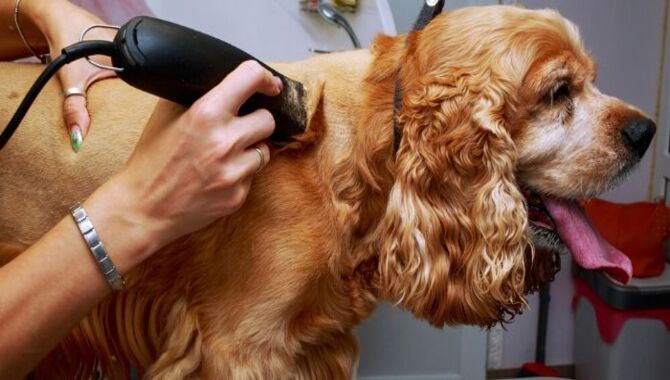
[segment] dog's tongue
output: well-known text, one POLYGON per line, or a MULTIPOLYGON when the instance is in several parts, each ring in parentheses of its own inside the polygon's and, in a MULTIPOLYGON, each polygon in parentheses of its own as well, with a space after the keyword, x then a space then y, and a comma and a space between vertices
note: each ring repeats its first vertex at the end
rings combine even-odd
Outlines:
POLYGON ((581 207, 574 201, 563 200, 549 197, 543 197, 544 204, 554 220, 558 232, 564 242, 571 251, 576 262, 583 268, 593 270, 602 270, 621 283, 628 284, 632 275, 632 264, 628 257, 605 240, 592 225, 581 207))

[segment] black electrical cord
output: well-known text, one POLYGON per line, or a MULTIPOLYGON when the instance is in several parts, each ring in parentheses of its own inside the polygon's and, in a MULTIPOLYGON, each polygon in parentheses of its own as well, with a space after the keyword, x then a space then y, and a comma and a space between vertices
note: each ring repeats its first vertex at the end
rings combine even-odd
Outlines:
POLYGON ((89 40, 91 41, 82 41, 66 47, 62 49, 61 54, 49 64, 37 79, 27 93, 13 116, 0 136, 0 150, 2 150, 18 127, 30 107, 40 92, 52 76, 64 65, 81 58, 93 55, 104 55, 113 56, 116 51, 115 44, 110 41, 89 40))

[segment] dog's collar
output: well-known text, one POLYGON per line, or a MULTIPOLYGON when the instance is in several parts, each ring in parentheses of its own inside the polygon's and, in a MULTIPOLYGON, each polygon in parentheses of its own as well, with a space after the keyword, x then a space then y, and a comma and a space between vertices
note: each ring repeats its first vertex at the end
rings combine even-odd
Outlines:
MULTIPOLYGON (((399 82, 399 77, 401 66, 396 69, 395 78, 394 104, 393 121, 393 132, 394 154, 398 151, 403 134, 401 127, 397 120, 397 115, 402 106, 402 88, 399 82)), ((417 31, 421 30, 436 16, 441 13, 444 5, 445 0, 425 0, 423 6, 411 31, 417 31)))

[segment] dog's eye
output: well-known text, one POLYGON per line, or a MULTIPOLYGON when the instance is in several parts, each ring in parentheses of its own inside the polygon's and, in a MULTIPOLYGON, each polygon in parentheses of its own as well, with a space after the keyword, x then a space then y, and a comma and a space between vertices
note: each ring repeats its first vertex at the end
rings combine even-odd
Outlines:
POLYGON ((552 106, 556 103, 559 103, 564 100, 570 98, 570 85, 566 82, 561 82, 552 88, 546 96, 545 98, 546 102, 552 106))

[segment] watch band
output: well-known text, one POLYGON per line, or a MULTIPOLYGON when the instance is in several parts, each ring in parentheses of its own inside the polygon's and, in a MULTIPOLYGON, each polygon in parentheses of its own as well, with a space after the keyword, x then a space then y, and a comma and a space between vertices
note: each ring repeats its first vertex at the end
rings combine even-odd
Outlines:
POLYGON ((108 283, 113 290, 119 290, 123 289, 125 282, 123 278, 117 270, 99 238, 97 233, 93 225, 81 204, 77 202, 70 207, 70 212, 98 266, 108 283))

